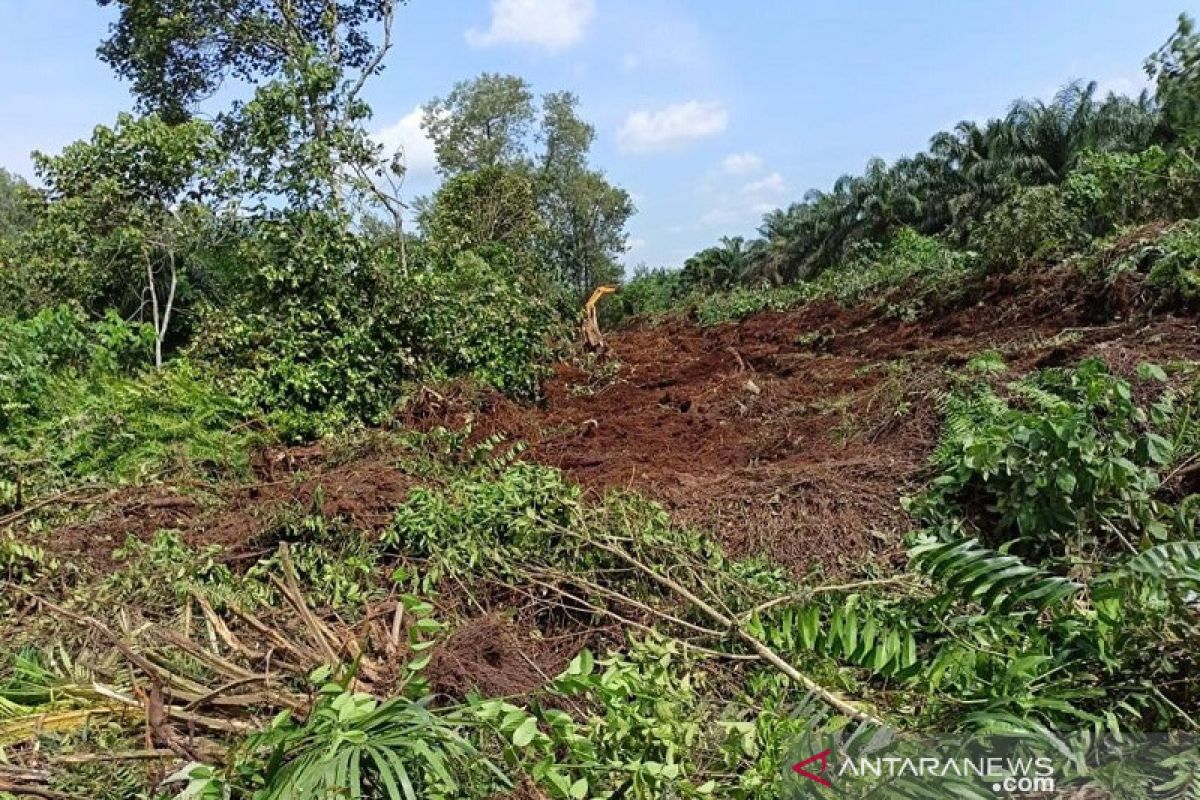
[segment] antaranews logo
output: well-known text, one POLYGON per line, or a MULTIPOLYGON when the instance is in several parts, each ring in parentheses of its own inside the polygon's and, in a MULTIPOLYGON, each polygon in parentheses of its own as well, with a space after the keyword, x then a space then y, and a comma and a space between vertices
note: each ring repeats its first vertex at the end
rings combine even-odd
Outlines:
POLYGON ((897 787, 907 784, 922 785, 938 784, 947 789, 968 788, 1009 796, 1014 793, 1051 792, 1056 788, 1053 760, 1045 756, 1022 756, 979 753, 938 754, 932 750, 908 754, 898 753, 849 756, 828 748, 791 764, 790 772, 796 774, 791 787, 797 792, 793 797, 826 797, 818 787, 831 789, 837 781, 839 796, 849 797, 870 796, 884 786, 897 787))
POLYGON ((828 760, 831 750, 827 749, 819 753, 792 765, 792 771, 825 787, 831 787, 832 785, 830 781, 822 776, 826 769, 828 764, 828 760), (805 768, 817 761, 820 761, 820 769, 815 773, 805 768))
POLYGON ((1070 789, 1146 786, 1156 788, 1151 797, 1200 797, 1200 737, 1183 732, 1096 737, 1092 731, 1030 732, 927 736, 917 734, 899 735, 891 729, 854 729, 825 732, 817 730, 796 743, 788 758, 780 764, 781 796, 793 800, 911 796, 1012 797, 1052 794, 1070 789))

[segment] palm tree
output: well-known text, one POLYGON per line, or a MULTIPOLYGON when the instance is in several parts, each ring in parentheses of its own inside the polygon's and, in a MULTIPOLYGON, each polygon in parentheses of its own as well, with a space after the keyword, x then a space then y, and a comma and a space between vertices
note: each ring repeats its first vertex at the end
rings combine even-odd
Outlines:
POLYGON ((1029 170, 1022 177, 1029 183, 1060 183, 1075 165, 1079 156, 1087 150, 1128 151, 1142 149, 1148 145, 1158 125, 1157 109, 1147 93, 1133 100, 1112 94, 1102 101, 1096 100, 1097 84, 1076 81, 1064 86, 1049 103, 1041 100, 1020 100, 1013 104, 1008 116, 1011 154, 1018 157, 1029 170))
POLYGON ((939 176, 943 185, 931 189, 942 197, 948 217, 947 226, 961 239, 968 231, 973 221, 980 219, 990 209, 1007 197, 1019 182, 1017 175, 1036 166, 1014 153, 1010 145, 1013 138, 1008 120, 991 119, 982 126, 972 121, 962 121, 950 132, 941 132, 932 137, 930 144, 930 156, 942 164, 939 176))
POLYGON ((688 288, 701 288, 711 290, 726 290, 741 281, 746 270, 748 255, 745 238, 738 237, 722 237, 718 246, 708 248, 697 253, 685 262, 681 278, 688 288))

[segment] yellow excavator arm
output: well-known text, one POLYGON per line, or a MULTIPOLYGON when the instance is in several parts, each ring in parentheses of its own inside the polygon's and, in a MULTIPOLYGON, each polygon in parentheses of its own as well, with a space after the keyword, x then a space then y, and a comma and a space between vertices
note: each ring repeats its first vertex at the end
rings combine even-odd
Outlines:
POLYGON ((601 285, 596 288, 585 304, 584 309, 584 318, 581 330, 584 345, 589 350, 602 353, 606 348, 599 326, 597 317, 596 306, 600 299, 607 295, 617 291, 617 287, 610 285, 601 285))

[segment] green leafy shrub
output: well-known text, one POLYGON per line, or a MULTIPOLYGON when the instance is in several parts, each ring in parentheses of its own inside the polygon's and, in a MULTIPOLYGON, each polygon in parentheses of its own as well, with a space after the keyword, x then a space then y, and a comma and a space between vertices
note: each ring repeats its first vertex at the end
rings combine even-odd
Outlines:
POLYGON ((56 399, 51 387, 57 378, 80 377, 130 370, 150 362, 153 345, 153 332, 149 327, 123 322, 112 312, 98 322, 88 322, 84 315, 67 305, 43 310, 25 321, 0 316, 0 339, 5 345, 0 351, 0 429, 16 427, 22 419, 40 417, 56 399))
POLYGON ((1103 234, 1118 226, 1143 223, 1159 219, 1175 219, 1195 216, 1200 210, 1200 167, 1189 155, 1179 152, 1169 152, 1156 145, 1138 153, 1106 152, 1089 152, 1082 154, 1064 182, 1064 194, 1068 205, 1079 211, 1088 222, 1089 229, 1095 234, 1103 234))
MULTIPOLYGON (((1187 605, 1197 566, 1190 499, 1174 508, 1160 490, 1160 476, 1186 456, 1188 420, 1195 410, 1188 391, 1169 390, 1138 404, 1131 385, 1092 360, 1073 368, 1046 370, 1009 385, 1007 397, 987 386, 962 389, 946 401, 946 425, 933 461, 939 472, 925 493, 908 506, 925 528, 909 550, 912 571, 932 584, 932 595, 902 599, 874 597, 857 616, 902 618, 917 635, 918 669, 902 674, 934 720, 962 702, 954 725, 973 729, 1036 719, 1053 726, 1088 727, 1097 734, 1128 729, 1153 730, 1180 720, 1180 695, 1193 691, 1199 626, 1187 605)), ((1148 364, 1139 371, 1142 380, 1165 381, 1165 371, 1148 364)))
POLYGON ((891 310, 904 318, 914 318, 929 299, 936 296, 940 301, 955 296, 966 289, 976 261, 976 254, 952 249, 941 240, 920 234, 909 228, 901 228, 884 245, 866 241, 843 265, 831 268, 822 273, 815 282, 822 290, 842 304, 849 306, 873 300, 882 301, 894 290, 903 288, 903 296, 891 310))
POLYGON ((981 521, 992 542, 1018 536, 1032 553, 1110 539, 1115 535, 1160 540, 1166 535, 1166 509, 1154 496, 1159 484, 1158 471, 1173 459, 1171 442, 1149 427, 1149 413, 1133 403, 1130 383, 1111 374, 1102 362, 1091 359, 1072 369, 1048 370, 1010 385, 1013 401, 1005 400, 986 387, 951 396, 946 402, 946 432, 934 458, 941 473, 918 510, 934 523, 964 515, 965 504, 983 501, 988 517, 981 521))
POLYGON ((491 789, 512 786, 506 777, 463 735, 467 720, 454 712, 430 708, 431 697, 419 702, 400 697, 381 702, 369 695, 349 691, 335 682, 322 686, 316 705, 301 723, 284 711, 267 729, 248 737, 227 776, 207 767, 189 766, 173 779, 187 782, 182 798, 234 797, 261 800, 301 800, 337 797, 367 797, 385 800, 453 800, 457 798, 487 796, 491 789))
POLYGON ((706 296, 697 305, 696 310, 699 323, 704 326, 738 321, 762 311, 783 311, 805 303, 819 295, 819 289, 811 283, 800 283, 778 287, 748 288, 740 287, 706 296))
POLYGON ((392 524, 382 537, 384 542, 418 558, 432 558, 435 562, 423 573, 424 589, 430 588, 444 575, 465 575, 486 568, 501 567, 508 560, 518 560, 527 556, 548 554, 561 545, 560 536, 548 529, 547 524, 568 525, 572 512, 579 508, 580 490, 567 482, 557 469, 517 462, 494 479, 473 475, 457 479, 444 490, 417 487, 397 510, 392 524))
POLYGON ((231 430, 246 419, 244 406, 218 389, 212 376, 181 359, 160 370, 138 369, 149 363, 154 336, 148 327, 124 322, 112 316, 91 323, 69 308, 46 309, 28 320, 0 319, 0 336, 8 345, 0 354, 0 475, 23 485, 28 494, 52 484, 84 480, 138 480, 168 471, 191 470, 209 474, 242 472, 248 467, 249 432, 231 430))
POLYGON ((394 401, 397 384, 414 373, 414 358, 390 335, 389 322, 381 308, 388 284, 375 270, 365 247, 336 216, 314 212, 289 212, 261 222, 238 245, 238 255, 244 266, 244 284, 235 288, 236 302, 225 308, 208 308, 190 352, 192 357, 221 364, 227 371, 226 386, 240 397, 264 412, 286 435, 303 436, 334 429, 353 420, 376 418, 394 401))
POLYGON ((524 270, 532 269, 536 259, 534 249, 537 238, 543 233, 544 223, 539 215, 533 181, 522 170, 497 165, 460 173, 448 179, 436 194, 431 206, 422 212, 419 222, 425 231, 431 254, 438 263, 451 264, 463 254, 503 249, 524 270))
POLYGON ((230 368, 229 389, 264 412, 287 436, 302 438, 358 423, 383 421, 402 395, 405 382, 469 375, 504 391, 527 397, 535 396, 546 365, 554 353, 557 314, 549 293, 525 282, 498 251, 489 262, 474 253, 461 254, 451 263, 401 274, 392 265, 376 263, 369 248, 329 216, 308 213, 260 225, 255 237, 242 244, 253 277, 235 308, 211 311, 191 352, 195 357, 214 360, 230 368))
POLYGON ((1200 299, 1200 222, 1188 221, 1167 231, 1150 250, 1142 255, 1151 263, 1146 283, 1168 304, 1187 306, 1194 306, 1200 299))
POLYGON ((393 335, 415 359, 422 377, 446 378, 468 376, 512 395, 529 399, 539 396, 541 382, 558 350, 563 325, 550 293, 503 264, 498 256, 493 263, 474 253, 464 253, 446 268, 420 272, 400 279, 387 312, 394 326, 393 335))
POLYGON ((611 323, 631 316, 661 314, 671 311, 682 303, 685 293, 684 284, 679 271, 663 269, 649 270, 642 267, 636 270, 633 277, 622 284, 618 293, 604 302, 600 307, 601 323, 611 323))
POLYGON ((988 213, 971 237, 972 247, 980 253, 986 266, 992 270, 1012 269, 1032 260, 1052 260, 1060 258, 1076 249, 1082 242, 1083 220, 1079 213, 1069 206, 1060 190, 1052 186, 1038 186, 1021 189, 1008 200, 988 213))
POLYGON ((547 749, 558 754, 557 763, 546 761, 541 771, 557 774, 547 782, 565 797, 609 797, 624 796, 646 800, 667 796, 692 797, 710 796, 717 784, 703 780, 702 767, 720 745, 719 727, 712 724, 714 711, 705 700, 707 676, 676 642, 651 639, 635 640, 627 651, 595 663, 587 651, 576 657, 552 687, 564 696, 585 699, 592 710, 587 720, 574 720, 563 712, 548 710, 542 713, 548 733, 547 749))

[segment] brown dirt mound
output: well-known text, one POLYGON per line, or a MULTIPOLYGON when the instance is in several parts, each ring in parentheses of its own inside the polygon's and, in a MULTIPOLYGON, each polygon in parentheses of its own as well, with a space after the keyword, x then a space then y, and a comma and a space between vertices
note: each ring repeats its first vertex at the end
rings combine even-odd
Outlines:
POLYGON ((476 618, 464 624, 436 648, 425 672, 434 691, 460 698, 477 689, 484 697, 513 697, 527 694, 543 686, 560 673, 574 655, 576 649, 570 639, 560 639, 554 642, 543 640, 519 629, 503 615, 493 613, 476 618))
MULTIPOLYGON (((896 319, 873 307, 844 308, 832 302, 814 302, 792 311, 761 313, 743 322, 704 329, 681 319, 610 333, 608 362, 586 369, 579 363, 562 363, 547 384, 545 402, 533 407, 458 387, 422 393, 401 420, 415 427, 470 425, 477 440, 495 434, 530 443, 526 457, 561 469, 591 491, 632 488, 662 501, 677 520, 713 530, 732 554, 764 553, 799 575, 818 565, 834 573, 895 552, 908 523, 898 501, 921 484, 938 428, 937 394, 946 387, 948 372, 984 350, 999 350, 1015 374, 1096 355, 1127 376, 1142 362, 1200 358, 1200 342, 1194 317, 1147 314, 1137 274, 1129 274, 1114 286, 1067 268, 1045 268, 1027 274, 997 276, 920 320, 896 319)), ((281 516, 315 508, 366 531, 378 532, 415 482, 385 451, 333 455, 316 445, 262 453, 256 464, 261 483, 200 501, 162 488, 131 490, 108 503, 89 521, 63 529, 44 543, 57 554, 91 561, 102 568, 129 534, 145 539, 161 528, 178 528, 190 544, 219 543, 241 558, 267 551, 281 516)))
POLYGON ((87 521, 65 526, 37 543, 50 552, 104 572, 114 569, 114 552, 130 538, 148 541, 157 530, 182 528, 200 513, 200 506, 195 499, 163 487, 131 487, 104 497, 100 513, 87 521))
POLYGON ((608 334, 610 375, 563 363, 549 382, 542 407, 521 406, 494 396, 483 399, 440 395, 406 420, 418 426, 471 424, 478 438, 498 432, 531 443, 525 457, 561 468, 590 490, 638 489, 663 502, 677 520, 713 529, 732 554, 764 553, 799 574, 816 565, 837 573, 868 558, 894 553, 908 523, 898 500, 919 486, 938 428, 936 397, 946 384, 946 368, 958 367, 983 350, 999 349, 1015 373, 1098 355, 1125 373, 1142 361, 1197 357, 1200 345, 1194 318, 1137 315, 1105 286, 1062 268, 991 279, 971 300, 943 309, 933 318, 905 322, 868 307, 845 309, 832 302, 816 302, 792 311, 763 313, 742 322, 703 329, 688 321, 675 320, 608 334))
POLYGON ((275 529, 286 516, 318 511, 328 519, 340 521, 374 535, 386 527, 396 506, 402 502, 416 481, 385 454, 371 454, 331 464, 318 447, 310 446, 263 454, 259 461, 260 474, 268 480, 216 494, 189 496, 161 486, 129 488, 104 501, 89 519, 59 528, 52 536, 37 541, 53 554, 87 565, 102 573, 118 568, 113 553, 132 537, 146 542, 159 530, 178 530, 190 546, 219 545, 227 549, 227 558, 235 559, 267 553, 273 545, 275 529))

